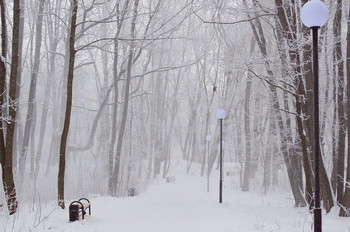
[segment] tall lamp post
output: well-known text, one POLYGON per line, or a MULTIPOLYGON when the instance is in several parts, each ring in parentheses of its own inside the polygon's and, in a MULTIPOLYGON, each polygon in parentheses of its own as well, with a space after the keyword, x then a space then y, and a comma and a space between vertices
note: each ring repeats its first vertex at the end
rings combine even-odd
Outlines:
POLYGON ((321 154, 320 149, 319 124, 319 99, 318 94, 319 92, 318 79, 318 30, 321 26, 325 25, 328 19, 329 12, 327 7, 324 3, 319 0, 311 0, 304 5, 301 10, 300 15, 302 23, 306 26, 310 28, 312 32, 313 46, 313 75, 314 105, 314 145, 314 170, 315 173, 314 184, 314 232, 322 232, 322 214, 320 204, 320 194, 319 171, 320 158, 321 154))
POLYGON ((209 144, 211 140, 211 135, 207 135, 206 137, 207 145, 207 192, 209 192, 209 163, 210 165, 209 159, 210 153, 209 148, 210 150, 209 145, 209 144))
POLYGON ((219 203, 222 203, 222 193, 223 175, 223 150, 222 143, 223 139, 222 132, 222 127, 223 120, 226 116, 226 111, 225 111, 221 109, 217 111, 216 116, 220 121, 220 161, 220 167, 219 165, 220 173, 219 191, 219 203))

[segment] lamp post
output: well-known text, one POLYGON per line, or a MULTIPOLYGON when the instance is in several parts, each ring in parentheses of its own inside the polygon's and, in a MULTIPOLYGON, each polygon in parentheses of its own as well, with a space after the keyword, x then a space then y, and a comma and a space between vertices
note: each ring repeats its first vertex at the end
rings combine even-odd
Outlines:
POLYGON ((211 140, 211 135, 207 135, 206 137, 207 145, 207 192, 209 192, 209 162, 210 164, 209 159, 210 152, 209 149, 209 144, 211 140))
POLYGON ((219 203, 222 203, 222 193, 223 175, 223 155, 222 150, 223 152, 222 145, 223 145, 222 142, 222 124, 223 120, 226 116, 226 111, 225 111, 221 109, 217 111, 216 116, 220 121, 220 161, 220 167, 219 165, 220 173, 219 190, 219 203))
POLYGON ((312 29, 313 49, 313 73, 314 107, 314 145, 314 170, 315 174, 314 183, 314 232, 322 232, 322 214, 320 204, 320 194, 319 171, 320 158, 321 154, 320 149, 319 124, 319 101, 318 92, 319 94, 318 77, 318 30, 321 26, 325 25, 328 19, 329 12, 327 7, 324 3, 319 0, 312 0, 303 5, 300 14, 301 20, 304 25, 312 29))

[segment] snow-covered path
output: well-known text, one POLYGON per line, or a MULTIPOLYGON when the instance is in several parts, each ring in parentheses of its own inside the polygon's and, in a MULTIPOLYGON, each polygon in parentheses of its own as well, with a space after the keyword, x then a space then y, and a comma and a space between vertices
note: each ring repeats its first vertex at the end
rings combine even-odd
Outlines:
MULTIPOLYGON (((293 209, 291 200, 280 196, 274 198, 261 196, 225 188, 223 198, 223 204, 218 204, 218 195, 216 179, 211 184, 211 191, 207 194, 205 178, 191 176, 177 177, 176 183, 165 183, 165 180, 161 179, 144 193, 136 197, 120 198, 103 197, 92 199, 92 215, 86 217, 85 221, 68 222, 68 210, 56 210, 35 229, 21 231, 40 231, 69 232, 74 231, 97 232, 217 232, 273 231, 292 232, 311 231, 312 217, 305 209, 293 209)), ((349 231, 350 225, 349 219, 340 218, 335 215, 327 215, 324 219, 323 232, 349 231)))

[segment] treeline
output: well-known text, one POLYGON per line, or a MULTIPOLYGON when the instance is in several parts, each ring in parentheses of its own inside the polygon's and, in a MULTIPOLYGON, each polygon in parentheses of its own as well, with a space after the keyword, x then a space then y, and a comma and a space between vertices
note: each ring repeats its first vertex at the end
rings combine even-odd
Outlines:
MULTIPOLYGON (((10 214, 16 213, 18 202, 58 199, 59 206, 65 208, 64 200, 86 192, 122 196, 127 194, 128 188, 136 186, 141 192, 156 175, 166 177, 172 164, 172 159, 179 154, 187 163, 187 172, 191 169, 193 161, 202 164, 201 175, 210 174, 218 157, 218 130, 215 112, 220 108, 227 110, 228 116, 224 121, 225 161, 240 165, 239 185, 244 192, 257 187, 267 192, 278 186, 286 174, 297 207, 313 206, 313 153, 312 148, 313 98, 310 30, 302 25, 299 16, 300 8, 306 1, 282 0, 200 1, 190 0, 173 1, 159 0, 70 0, 64 1, 42 0, 0 0, 1 24, 0 99, 1 110, 0 156, 4 194, 10 214), (206 135, 212 135, 212 141, 205 141, 206 135)), ((350 192, 347 184, 350 178, 349 119, 349 59, 350 45, 349 28, 350 6, 347 1, 325 1, 330 9, 330 18, 320 35, 320 104, 322 162, 321 167, 321 195, 324 209, 329 212, 335 204, 341 206, 340 216, 347 216, 346 208, 350 208, 350 192)))

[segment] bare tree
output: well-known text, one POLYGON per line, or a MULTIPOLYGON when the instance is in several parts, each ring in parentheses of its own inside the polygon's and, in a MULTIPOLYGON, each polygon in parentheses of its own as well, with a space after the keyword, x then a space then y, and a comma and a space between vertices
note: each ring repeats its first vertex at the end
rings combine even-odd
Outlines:
POLYGON ((21 181, 23 179, 23 175, 25 171, 25 163, 28 151, 29 145, 30 136, 32 127, 35 127, 35 120, 34 113, 35 103, 37 79, 39 69, 42 38, 42 29, 43 13, 45 0, 40 0, 38 8, 39 8, 38 13, 38 18, 36 24, 36 38, 34 59, 34 63, 33 68, 31 74, 30 88, 28 100, 28 109, 25 124, 24 134, 22 147, 19 160, 19 170, 20 176, 21 181))
MULTIPOLYGON (((20 48, 19 45, 20 15, 21 11, 20 4, 20 0, 14 0, 13 11, 13 24, 12 47, 12 52, 10 80, 8 91, 8 103, 9 107, 8 112, 8 117, 5 121, 6 125, 6 135, 4 145, 5 145, 0 151, 5 151, 2 155, 3 184, 6 197, 9 214, 13 214, 16 213, 18 203, 16 195, 16 189, 14 181, 13 172, 13 161, 14 141, 15 137, 14 136, 16 121, 16 112, 18 105, 18 99, 16 99, 17 78, 19 63, 19 52, 20 48)), ((4 25, 5 13, 4 3, 5 2, 1 1, 2 23, 2 30, 3 34, 2 43, 2 53, 3 57, 2 62, 5 62, 6 52, 6 43, 4 43, 6 34, 6 29, 4 25)), ((5 94, 2 93, 2 98, 5 99, 5 94)), ((2 132, 4 129, 2 126, 1 128, 2 132)), ((0 87, 4 89, 4 87, 0 87)))
POLYGON ((74 68, 75 62, 75 56, 76 52, 75 48, 76 24, 77 20, 78 0, 71 0, 71 17, 69 39, 69 66, 67 80, 67 94, 64 125, 63 130, 61 137, 60 151, 59 156, 59 162, 58 185, 58 206, 63 209, 65 208, 64 197, 65 178, 66 154, 67 143, 68 135, 70 124, 72 103, 73 87, 74 68))
POLYGON ((338 126, 339 126, 337 138, 338 143, 336 146, 337 150, 334 154, 333 161, 334 167, 332 179, 336 180, 335 188, 334 190, 336 194, 338 203, 342 204, 342 199, 344 191, 344 178, 345 180, 344 172, 345 148, 346 126, 345 119, 346 121, 345 110, 345 89, 344 66, 344 62, 342 54, 341 29, 342 31, 342 0, 337 0, 335 16, 333 23, 333 31, 335 42, 334 40, 335 46, 333 54, 333 66, 334 77, 337 81, 337 95, 336 93, 337 101, 337 106, 336 104, 338 126))
MULTIPOLYGON (((118 181, 118 178, 119 174, 121 157, 123 142, 124 134, 127 121, 128 110, 129 104, 130 88, 132 68, 133 63, 133 59, 135 51, 135 42, 136 41, 132 40, 130 42, 128 56, 126 77, 124 93, 124 103, 123 107, 120 131, 118 137, 118 139, 115 159, 114 162, 114 169, 113 174, 114 178, 118 181)), ((139 0, 135 0, 133 9, 133 13, 130 32, 131 38, 135 38, 136 22, 136 21, 138 14, 138 10, 139 0)), ((115 186, 114 192, 118 191, 118 182, 117 182, 115 186)))
MULTIPOLYGON (((242 187, 242 191, 249 191, 249 186, 251 175, 252 168, 253 168, 251 163, 252 153, 252 148, 251 141, 252 143, 251 122, 251 118, 250 120, 251 115, 250 111, 251 103, 251 99, 252 83, 253 75, 250 71, 247 74, 247 79, 245 95, 244 110, 244 125, 245 137, 246 145, 245 143, 246 151, 244 166, 243 181, 242 187)), ((250 54, 254 53, 255 42, 256 41, 252 41, 250 54)))
MULTIPOLYGON (((346 154, 347 158, 345 186, 345 189, 343 197, 342 196, 341 209, 339 215, 349 217, 350 215, 348 210, 350 207, 350 151, 349 146, 350 142, 350 138, 349 134, 350 130, 350 122, 349 118, 350 112, 349 102, 350 98, 350 59, 347 59, 345 64, 346 66, 347 73, 346 77, 347 81, 346 90, 346 95, 347 103, 346 112, 348 116, 346 124, 348 136, 347 137, 347 141, 348 149, 346 154)), ((350 57, 350 6, 349 6, 347 14, 348 21, 347 26, 347 31, 348 31, 346 39, 347 43, 346 50, 346 57, 350 57)))
MULTIPOLYGON (((287 135, 287 129, 285 124, 281 113, 279 109, 281 109, 280 104, 278 99, 277 86, 273 84, 269 86, 270 92, 271 97, 273 106, 276 111, 276 119, 278 124, 281 140, 281 150, 286 167, 293 194, 295 201, 296 206, 305 206, 305 201, 302 195, 301 189, 298 187, 298 183, 294 173, 295 170, 292 165, 291 158, 291 154, 289 154, 289 138, 287 135)), ((266 59, 267 57, 267 44, 264 31, 263 31, 261 22, 259 19, 255 19, 253 23, 251 20, 250 24, 262 55, 266 59)), ((267 79, 268 79, 270 83, 274 83, 274 75, 275 75, 269 62, 265 61, 264 64, 266 71, 268 75, 267 79)), ((257 5, 257 1, 253 1, 253 5, 255 6, 257 5)), ((246 0, 243 0, 245 6, 247 6, 246 0)), ((252 18, 249 14, 248 18, 252 18)))
POLYGON ((114 163, 114 151, 117 133, 118 99, 119 101, 119 84, 118 86, 119 80, 118 72, 119 42, 118 38, 120 35, 121 31, 126 15, 127 11, 129 8, 130 1, 127 0, 122 8, 122 11, 119 10, 120 6, 120 2, 117 3, 117 30, 115 34, 114 47, 113 67, 114 87, 114 100, 113 115, 111 128, 111 132, 110 143, 108 149, 108 171, 109 175, 108 182, 108 190, 110 195, 114 195, 116 190, 115 185, 118 181, 114 175, 113 171, 114 163))

